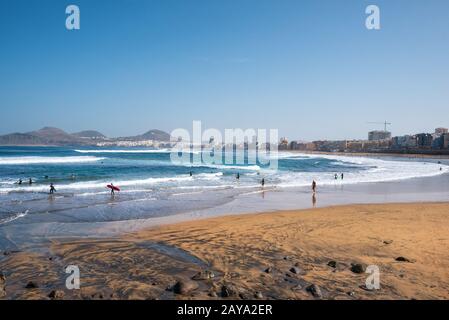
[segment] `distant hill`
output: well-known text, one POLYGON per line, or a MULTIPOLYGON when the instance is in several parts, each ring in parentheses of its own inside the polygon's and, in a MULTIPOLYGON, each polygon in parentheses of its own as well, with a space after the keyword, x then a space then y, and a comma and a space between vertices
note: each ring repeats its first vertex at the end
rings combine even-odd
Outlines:
POLYGON ((163 131, 155 129, 153 129, 141 135, 127 137, 119 138, 118 139, 137 141, 147 140, 151 140, 165 142, 169 142, 170 140, 170 134, 167 133, 163 131))
POLYGON ((22 145, 26 146, 41 145, 53 145, 57 146, 70 145, 94 145, 101 141, 106 141, 111 142, 123 140, 139 141, 150 140, 164 142, 170 142, 170 134, 160 130, 153 129, 141 135, 123 138, 109 139, 106 136, 99 132, 94 130, 88 130, 70 134, 58 128, 52 127, 44 127, 42 129, 26 133, 14 133, 0 136, 0 145, 22 145))
POLYGON ((47 142, 47 144, 53 145, 53 144, 57 145, 66 144, 75 144, 81 142, 81 139, 72 135, 67 133, 60 129, 52 127, 44 127, 42 129, 28 133, 28 134, 42 139, 47 142))
POLYGON ((13 134, 9 134, 1 136, 0 137, 0 145, 31 145, 29 146, 36 145, 46 145, 47 141, 46 140, 30 134, 18 133, 11 133, 13 134))
POLYGON ((88 139, 106 139, 107 137, 101 133, 97 131, 93 130, 87 130, 75 133, 74 133, 71 135, 79 138, 88 139))
POLYGON ((170 141, 170 134, 167 133, 163 131, 155 129, 154 129, 147 132, 142 135, 138 136, 141 140, 150 140, 163 141, 165 142, 170 141))

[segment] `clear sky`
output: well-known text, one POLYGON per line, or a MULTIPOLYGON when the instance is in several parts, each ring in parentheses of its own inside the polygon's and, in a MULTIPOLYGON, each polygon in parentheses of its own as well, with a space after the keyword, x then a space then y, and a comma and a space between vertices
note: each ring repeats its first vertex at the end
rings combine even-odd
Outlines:
POLYGON ((137 135, 153 128, 169 131, 176 128, 191 128, 193 120, 202 120, 204 127, 225 128, 278 128, 281 134, 293 139, 317 139, 366 138, 368 130, 384 128, 366 122, 387 120, 393 123, 391 129, 394 135, 431 131, 438 126, 449 126, 449 0, 390 0, 386 1, 340 0, 103 0, 0 0, 0 134, 30 131, 45 126, 57 126, 69 132, 95 128, 109 136, 137 135), (78 5, 81 12, 81 30, 69 31, 65 28, 65 7, 70 4, 78 5), (381 12, 381 31, 365 29, 365 7, 370 4, 379 5, 381 12))

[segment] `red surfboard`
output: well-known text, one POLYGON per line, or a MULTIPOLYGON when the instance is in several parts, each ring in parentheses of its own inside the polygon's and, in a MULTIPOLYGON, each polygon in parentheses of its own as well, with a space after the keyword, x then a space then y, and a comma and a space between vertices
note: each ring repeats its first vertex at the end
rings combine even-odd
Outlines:
POLYGON ((115 191, 120 191, 120 188, 116 186, 108 185, 107 184, 107 188, 113 189, 115 191))

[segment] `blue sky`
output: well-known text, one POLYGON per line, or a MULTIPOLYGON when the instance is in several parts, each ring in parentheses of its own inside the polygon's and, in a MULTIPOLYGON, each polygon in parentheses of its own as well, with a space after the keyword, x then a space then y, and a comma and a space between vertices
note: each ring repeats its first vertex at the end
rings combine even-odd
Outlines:
POLYGON ((191 128, 193 120, 202 120, 204 127, 225 128, 278 128, 281 134, 293 139, 321 139, 366 138, 366 131, 383 128, 366 122, 388 120, 393 123, 391 129, 394 135, 430 131, 439 126, 449 126, 449 0, 418 1, 406 0, 373 1, 353 0, 178 0, 126 0, 117 1, 83 0, 61 1, 1 0, 0 8, 0 133, 25 132, 45 126, 56 126, 71 132, 87 129, 97 129, 110 136, 134 135, 155 128, 171 131, 176 128, 191 128), (370 4, 379 5, 381 12, 381 31, 370 31, 365 28, 365 7, 370 4), (81 30, 69 31, 65 28, 65 7, 70 4, 78 5, 81 12, 81 30))

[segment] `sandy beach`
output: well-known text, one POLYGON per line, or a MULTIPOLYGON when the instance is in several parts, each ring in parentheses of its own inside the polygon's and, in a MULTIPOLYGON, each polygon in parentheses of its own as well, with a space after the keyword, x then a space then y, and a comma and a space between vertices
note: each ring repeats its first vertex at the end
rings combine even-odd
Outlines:
POLYGON ((1 252, 0 271, 4 276, 1 284, 5 299, 48 299, 51 292, 59 299, 297 299, 449 299, 449 258, 447 254, 449 246, 449 203, 414 203, 399 204, 348 205, 313 209, 226 216, 151 228, 117 238, 101 239, 55 240, 46 249, 14 252, 1 252), (66 265, 77 265, 80 270, 81 290, 66 290, 65 285, 65 269, 66 265), (380 271, 380 290, 366 290, 365 281, 369 274, 363 272, 368 265, 376 265, 380 271))

